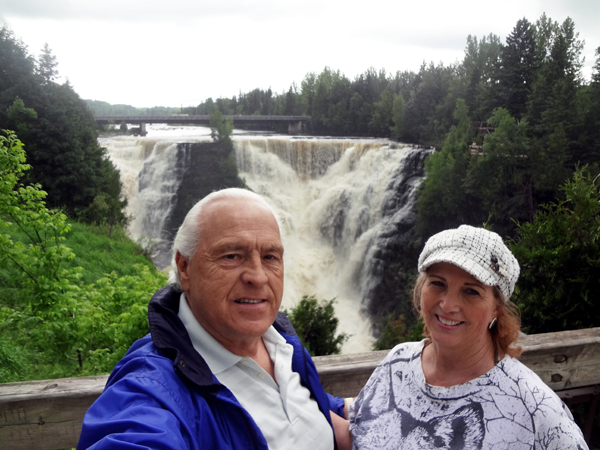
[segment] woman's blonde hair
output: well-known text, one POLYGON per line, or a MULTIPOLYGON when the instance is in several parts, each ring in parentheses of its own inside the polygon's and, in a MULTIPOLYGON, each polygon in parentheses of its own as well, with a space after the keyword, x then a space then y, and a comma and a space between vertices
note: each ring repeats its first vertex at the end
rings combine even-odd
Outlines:
MULTIPOLYGON (((518 339, 520 334, 520 312, 518 308, 515 304, 505 297, 498 287, 494 286, 493 291, 497 306, 497 321, 490 331, 496 355, 505 354, 514 357, 520 356, 523 350, 520 346, 516 345, 518 339)), ((427 278, 427 270, 418 276, 413 293, 413 305, 419 316, 422 317, 421 304, 421 292, 427 278)), ((425 322, 423 334, 431 340, 431 335, 425 322)))

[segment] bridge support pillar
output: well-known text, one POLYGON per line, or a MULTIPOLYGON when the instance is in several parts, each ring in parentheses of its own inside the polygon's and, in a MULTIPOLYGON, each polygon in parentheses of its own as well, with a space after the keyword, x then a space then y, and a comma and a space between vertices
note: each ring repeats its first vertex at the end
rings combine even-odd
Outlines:
POLYGON ((303 125, 302 121, 298 121, 298 122, 289 123, 288 126, 288 134, 301 134, 303 130, 303 125))
POLYGON ((142 122, 141 124, 140 122, 140 135, 142 136, 146 136, 147 134, 146 128, 146 124, 142 122))

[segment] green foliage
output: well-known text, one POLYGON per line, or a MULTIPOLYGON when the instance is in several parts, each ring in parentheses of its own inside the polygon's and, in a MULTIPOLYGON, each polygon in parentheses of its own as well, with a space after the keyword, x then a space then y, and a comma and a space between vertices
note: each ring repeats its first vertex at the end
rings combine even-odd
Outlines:
POLYGON ((500 69, 497 74, 498 84, 496 91, 499 103, 504 105, 513 117, 520 119, 526 114, 527 104, 538 69, 538 60, 536 49, 535 28, 526 18, 519 20, 511 33, 507 36, 506 45, 502 50, 501 54, 500 69))
POLYGON ((397 345, 404 342, 419 341, 423 338, 423 323, 421 319, 414 325, 407 328, 403 314, 396 317, 389 315, 381 319, 379 326, 380 330, 379 336, 373 345, 373 349, 374 351, 391 349, 397 345))
POLYGON ((489 120, 489 124, 495 128, 493 133, 486 136, 483 148, 483 155, 474 157, 470 165, 465 182, 465 191, 476 198, 486 215, 491 214, 495 227, 503 236, 513 227, 510 218, 521 220, 530 220, 533 216, 533 199, 532 160, 527 132, 527 123, 523 121, 517 122, 505 108, 498 108, 489 120))
POLYGON ((36 72, 41 76, 45 83, 49 83, 53 81, 58 76, 58 72, 56 68, 58 64, 56 57, 52 53, 47 43, 45 43, 41 53, 38 60, 37 68, 36 72))
POLYGON ((0 302, 0 382, 104 373, 109 371, 135 339, 142 337, 147 331, 146 307, 150 296, 167 281, 165 275, 157 275, 153 267, 136 265, 131 275, 120 276, 114 271, 90 284, 82 282, 83 268, 68 264, 76 255, 64 244, 65 236, 70 230, 65 215, 58 211, 48 209, 45 204, 46 193, 37 185, 24 186, 19 182, 29 167, 25 162, 25 154, 22 144, 11 131, 0 137, 0 281, 2 285, 0 302))
POLYGON ((399 94, 394 96, 392 113, 393 122, 392 133, 393 137, 400 140, 404 133, 405 107, 405 103, 403 95, 399 94))
POLYGON ((233 130, 233 118, 228 118, 224 119, 222 113, 218 110, 217 110, 210 114, 211 139, 216 142, 229 141, 231 134, 233 130))
POLYGON ((521 309, 526 330, 530 333, 538 333, 600 326, 600 309, 598 301, 600 286, 600 192, 597 175, 593 180, 584 168, 576 171, 572 178, 562 188, 566 199, 545 205, 536 213, 533 222, 519 224, 516 239, 509 245, 522 267, 514 299, 521 309))
MULTIPOLYGON (((66 216, 58 211, 47 210, 44 201, 47 194, 41 190, 39 185, 27 186, 20 185, 20 179, 31 166, 25 165, 25 154, 23 146, 14 133, 6 131, 6 136, 0 136, 0 174, 1 178, 0 191, 0 229, 4 231, 9 228, 15 227, 22 231, 27 238, 27 244, 13 240, 9 234, 0 234, 0 261, 8 260, 19 267, 21 275, 33 291, 43 290, 40 294, 44 295, 43 288, 49 280, 57 280, 61 271, 61 261, 72 258, 72 252, 60 243, 65 239, 62 235, 70 230, 66 222, 66 216)), ((36 299, 38 306, 44 306, 43 297, 36 299)))
POLYGON ((108 227, 109 237, 116 225, 123 227, 128 226, 129 218, 123 211, 125 200, 120 200, 119 198, 109 197, 103 195, 99 195, 94 198, 94 200, 86 209, 82 215, 86 222, 97 225, 105 225, 108 227))
POLYGON ((476 203, 471 195, 467 193, 464 186, 471 161, 468 148, 473 138, 473 134, 465 102, 460 98, 456 104, 454 118, 457 123, 446 137, 444 145, 441 152, 432 154, 425 160, 426 178, 421 187, 417 203, 418 217, 417 228, 422 236, 429 236, 447 228, 452 228, 478 219, 476 203))
POLYGON ((344 333, 336 334, 337 328, 339 321, 335 316, 333 305, 335 298, 328 301, 319 302, 314 296, 303 296, 300 302, 290 311, 285 311, 288 315, 299 337, 312 356, 318 356, 334 354, 340 354, 342 344, 350 337, 344 333))
POLYGON ((14 125, 14 129, 18 135, 27 133, 32 124, 37 118, 37 114, 34 109, 25 107, 23 100, 18 97, 17 96, 12 105, 6 110, 8 123, 14 125))

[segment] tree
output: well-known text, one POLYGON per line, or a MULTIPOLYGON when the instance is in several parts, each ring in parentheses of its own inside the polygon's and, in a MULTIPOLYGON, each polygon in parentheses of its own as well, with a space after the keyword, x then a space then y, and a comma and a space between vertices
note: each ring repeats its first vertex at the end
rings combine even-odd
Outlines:
POLYGON ((582 63, 581 54, 584 44, 579 38, 579 33, 575 32, 574 23, 569 17, 561 25, 550 20, 543 15, 537 23, 536 29, 538 30, 537 38, 538 44, 537 57, 541 64, 528 101, 527 115, 535 137, 541 139, 550 135, 558 124, 562 124, 568 140, 575 141, 575 125, 578 117, 576 104, 577 92, 580 84, 582 63))
POLYGON ((394 95, 392 114, 394 124, 391 130, 392 134, 395 139, 401 139, 404 133, 404 127, 405 103, 404 98, 402 94, 399 94, 395 96, 394 95))
POLYGON ((408 141, 422 143, 430 145, 441 143, 452 122, 452 115, 454 104, 450 104, 449 117, 439 117, 437 108, 444 103, 455 71, 455 67, 446 67, 441 64, 436 66, 432 63, 428 66, 423 63, 414 84, 414 93, 406 105, 405 122, 405 134, 408 141), (441 122, 448 122, 447 127, 439 126, 441 122))
POLYGON ((526 114, 528 98, 531 92, 537 73, 538 67, 536 49, 535 29, 527 19, 523 18, 519 20, 511 33, 507 36, 506 43, 502 50, 499 71, 498 98, 501 106, 507 109, 514 118, 521 119, 526 114))
POLYGON ((71 250, 62 244, 63 235, 71 229, 66 222, 66 216, 59 211, 46 209, 44 200, 48 194, 41 190, 39 185, 25 186, 19 182, 30 166, 24 163, 26 159, 22 144, 13 132, 5 131, 5 136, 0 135, 0 229, 5 230, 17 227, 26 237, 26 243, 12 239, 10 234, 0 234, 0 264, 11 263, 18 267, 22 285, 26 287, 26 296, 33 320, 40 323, 34 339, 48 342, 54 348, 65 347, 74 336, 74 331, 71 326, 55 327, 57 318, 66 322, 72 321, 74 293, 62 266, 64 261, 73 257, 71 250), (58 316, 54 306, 59 296, 58 292, 62 292, 58 316))
POLYGON ((339 321, 335 316, 333 307, 334 299, 327 301, 319 302, 314 296, 303 296, 299 304, 292 308, 291 312, 285 311, 288 315, 295 329, 303 344, 309 351, 312 356, 317 356, 335 354, 340 354, 342 344, 350 337, 343 333, 336 335, 337 328, 339 321))
POLYGON ((404 316, 400 315, 394 318, 394 315, 388 315, 382 319, 379 327, 381 328, 379 336, 373 345, 373 349, 374 351, 391 349, 397 345, 404 342, 418 341, 423 338, 423 321, 419 320, 414 326, 407 328, 404 316))
POLYGON ((471 159, 469 151, 469 146, 473 138, 473 132, 467 111, 467 107, 464 101, 459 99, 456 104, 454 115, 457 125, 453 126, 446 138, 441 152, 432 154, 425 160, 426 177, 419 192, 417 206, 418 215, 417 224, 417 229, 420 235, 426 238, 442 230, 455 227, 465 223, 477 224, 477 205, 465 188, 465 182, 471 159))
POLYGON ((598 185, 599 176, 586 173, 585 167, 576 171, 571 180, 567 181, 561 189, 565 195, 565 200, 543 205, 536 213, 533 222, 519 224, 516 239, 508 244, 521 266, 521 274, 513 300, 518 304, 522 312, 525 329, 529 333, 540 333, 600 326, 600 308, 598 302, 600 287, 600 230, 598 223, 600 216, 600 189, 598 185))
POLYGON ((218 110, 216 110, 210 114, 211 139, 216 142, 230 141, 230 137, 233 130, 233 118, 228 118, 224 119, 222 113, 218 110))
POLYGON ((493 133, 485 136, 485 141, 483 147, 483 154, 474 156, 471 162, 467 173, 465 185, 466 192, 474 197, 481 206, 486 215, 490 215, 495 230, 502 235, 510 234, 513 228, 512 219, 524 221, 532 220, 535 208, 533 201, 533 183, 531 166, 532 162, 531 158, 527 124, 525 121, 517 122, 505 108, 498 108, 487 122, 495 129, 493 133))
POLYGON ((38 117, 36 111, 32 108, 26 108, 24 102, 17 96, 12 105, 6 110, 7 123, 7 127, 16 131, 17 135, 28 134, 28 133, 38 117))
POLYGON ((393 115, 394 99, 394 94, 386 88, 381 94, 379 101, 375 102, 373 106, 373 114, 369 123, 369 131, 378 136, 390 136, 394 123, 393 115))
POLYGON ((5 26, 0 31, 0 66, 2 73, 0 77, 0 122, 18 131, 20 140, 28 147, 28 159, 33 168, 26 175, 26 181, 32 184, 40 183, 48 194, 48 204, 52 207, 60 207, 73 217, 85 217, 85 211, 97 195, 114 196, 114 201, 120 201, 120 185, 107 186, 107 178, 114 183, 118 178, 116 167, 104 163, 107 159, 105 150, 100 147, 97 141, 98 132, 94 118, 87 106, 68 83, 58 85, 51 80, 55 75, 55 60, 46 46, 37 67, 34 58, 28 55, 26 47, 5 26), (117 177, 107 176, 110 171, 117 173, 117 177))
POLYGON ((41 76, 43 80, 46 84, 54 81, 58 76, 58 72, 57 68, 58 64, 56 57, 52 53, 47 43, 45 43, 37 62, 36 72, 41 76))
POLYGON ((290 87, 286 95, 285 100, 284 115, 300 115, 301 113, 300 95, 298 94, 297 89, 294 82, 290 87))
POLYGON ((495 85, 499 61, 502 50, 502 45, 498 36, 490 33, 488 36, 484 36, 480 39, 474 36, 468 35, 463 62, 458 68, 458 76, 454 77, 452 89, 453 104, 457 98, 464 98, 472 118, 478 121, 482 121, 486 119, 496 105, 493 99, 493 92, 495 85))

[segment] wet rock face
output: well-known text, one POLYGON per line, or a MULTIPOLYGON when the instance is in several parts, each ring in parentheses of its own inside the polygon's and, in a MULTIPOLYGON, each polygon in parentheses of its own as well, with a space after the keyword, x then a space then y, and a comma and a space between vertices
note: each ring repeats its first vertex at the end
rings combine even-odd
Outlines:
POLYGON ((417 219, 416 202, 418 188, 425 174, 424 161, 430 151, 424 150, 412 151, 402 166, 398 167, 389 185, 383 207, 383 220, 381 231, 372 244, 372 256, 368 277, 369 281, 363 291, 363 306, 368 314, 375 319, 391 313, 404 314, 407 319, 411 317, 412 305, 410 301, 414 281, 416 277, 418 256, 423 244, 418 239, 414 231, 417 219))
POLYGON ((177 190, 173 207, 170 212, 163 228, 163 237, 172 242, 176 232, 191 208, 200 200, 212 192, 228 187, 242 187, 243 184, 237 175, 237 171, 225 164, 232 151, 224 142, 204 142, 202 143, 186 143, 178 144, 179 152, 177 165, 184 166, 181 173, 179 186, 177 190))

